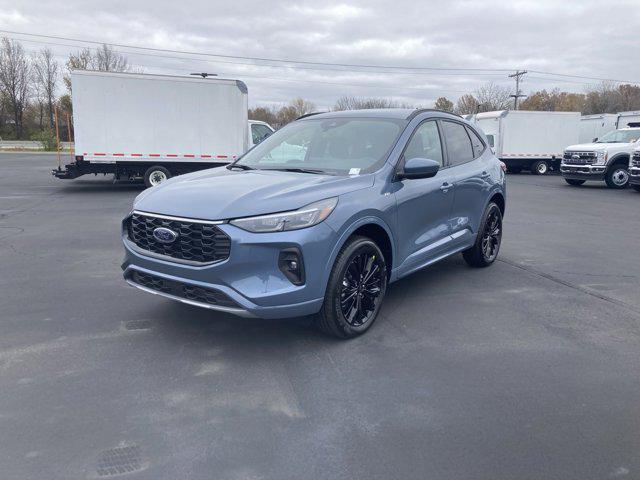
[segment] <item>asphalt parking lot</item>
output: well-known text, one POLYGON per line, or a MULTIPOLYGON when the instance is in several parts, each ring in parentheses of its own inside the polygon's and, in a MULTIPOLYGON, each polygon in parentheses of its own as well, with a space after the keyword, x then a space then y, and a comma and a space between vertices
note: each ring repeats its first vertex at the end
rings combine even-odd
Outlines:
POLYGON ((486 270, 469 269, 458 255, 392 285, 378 322, 367 335, 347 342, 327 338, 298 321, 247 320, 205 311, 140 292, 126 285, 121 276, 120 222, 142 186, 112 183, 108 176, 63 182, 48 175, 56 160, 50 155, 0 154, 0 477, 4 479, 96 479, 124 473, 131 479, 573 479, 640 478, 640 254, 640 195, 632 190, 612 191, 599 184, 570 188, 557 176, 509 175, 504 241, 498 263, 486 270))

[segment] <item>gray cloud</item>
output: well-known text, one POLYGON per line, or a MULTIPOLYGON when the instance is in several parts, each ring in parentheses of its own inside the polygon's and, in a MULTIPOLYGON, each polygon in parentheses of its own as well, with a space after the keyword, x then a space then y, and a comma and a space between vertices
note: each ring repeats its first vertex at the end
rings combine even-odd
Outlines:
MULTIPOLYGON (((264 1, 225 2, 219 1, 80 1, 0 0, 0 29, 12 30, 151 47, 245 56, 291 59, 326 62, 456 68, 525 69, 616 79, 640 80, 640 64, 635 61, 640 43, 635 35, 640 29, 640 10, 636 1, 518 1, 504 2, 472 1, 358 0, 346 2, 264 1)), ((291 68, 251 65, 227 59, 167 58, 160 53, 136 54, 128 52, 129 62, 143 67, 149 73, 183 74, 193 71, 208 71, 243 79, 249 84, 251 104, 281 103, 300 95, 322 106, 331 106, 340 95, 382 96, 428 106, 440 95, 454 99, 488 81, 510 86, 514 83, 501 72, 488 75, 456 74, 418 75, 291 68)), ((581 91, 592 81, 559 77, 551 80, 540 74, 531 73, 525 78, 524 91, 558 87, 572 91, 581 91)), ((77 46, 49 45, 61 59, 77 46)), ((24 42, 28 50, 41 48, 43 44, 24 42)))

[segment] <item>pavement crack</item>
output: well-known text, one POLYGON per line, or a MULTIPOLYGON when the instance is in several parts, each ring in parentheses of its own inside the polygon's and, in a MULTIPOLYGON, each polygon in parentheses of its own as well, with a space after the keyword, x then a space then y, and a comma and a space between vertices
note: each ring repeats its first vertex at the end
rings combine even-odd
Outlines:
POLYGON ((554 282, 588 295, 613 304, 640 315, 640 308, 617 299, 591 290, 564 280, 554 275, 543 272, 536 269, 508 259, 500 258, 497 260, 511 266, 554 282))

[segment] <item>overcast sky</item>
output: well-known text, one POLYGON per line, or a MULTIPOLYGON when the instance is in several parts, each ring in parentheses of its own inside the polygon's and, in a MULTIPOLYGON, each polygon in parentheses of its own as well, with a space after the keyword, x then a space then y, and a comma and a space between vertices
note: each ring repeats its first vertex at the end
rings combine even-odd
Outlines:
MULTIPOLYGON (((484 72, 459 70, 404 73, 376 68, 330 67, 288 64, 154 52, 139 53, 119 47, 129 60, 149 73, 183 74, 204 71, 244 80, 249 86, 250 104, 279 104, 299 95, 316 103, 320 108, 330 106, 342 95, 387 97, 428 107, 439 95, 453 100, 489 81, 512 87, 514 83, 502 69, 521 69, 640 82, 640 4, 636 1, 491 1, 357 0, 347 2, 254 0, 249 1, 73 0, 0 0, 0 29, 121 44, 237 56, 352 64, 463 69, 490 69, 484 72)), ((555 87, 577 92, 583 91, 593 80, 530 73, 524 78, 523 93, 555 87)), ((11 34, 31 51, 48 45, 62 60, 82 43, 32 38, 11 34)))

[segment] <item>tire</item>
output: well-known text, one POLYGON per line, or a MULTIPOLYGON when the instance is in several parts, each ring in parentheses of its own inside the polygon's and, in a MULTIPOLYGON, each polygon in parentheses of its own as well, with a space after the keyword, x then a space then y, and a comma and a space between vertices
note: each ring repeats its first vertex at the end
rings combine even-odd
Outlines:
POLYGON ((496 203, 490 202, 483 215, 478 232, 475 244, 470 248, 462 252, 463 257, 467 264, 476 268, 483 268, 489 266, 496 260, 500 248, 503 228, 502 223, 502 214, 500 209, 496 203))
POLYGON ((584 184, 585 182, 585 180, 573 179, 569 179, 565 178, 566 183, 573 186, 579 186, 584 184))
POLYGON ((540 160, 533 163, 530 168, 531 173, 535 175, 546 175, 549 171, 549 165, 547 161, 543 160, 540 160))
POLYGON ((509 173, 518 174, 522 172, 522 167, 520 166, 511 166, 507 168, 507 169, 509 173))
POLYGON ((362 334, 368 330, 377 318, 387 288, 387 265, 383 254, 377 244, 367 237, 359 236, 353 236, 345 243, 337 257, 332 269, 327 286, 323 305, 315 320, 315 326, 325 333, 343 339, 353 338, 362 334), (369 280, 362 282, 362 274, 366 277, 368 271, 369 280))
POLYGON ((627 187, 629 182, 629 176, 628 171, 626 166, 622 164, 618 164, 610 167, 605 175, 605 182, 609 188, 618 189, 623 189, 627 187))
POLYGON ((167 180, 172 176, 168 169, 164 167, 160 166, 152 166, 147 169, 144 175, 144 182, 147 188, 157 185, 167 180))

